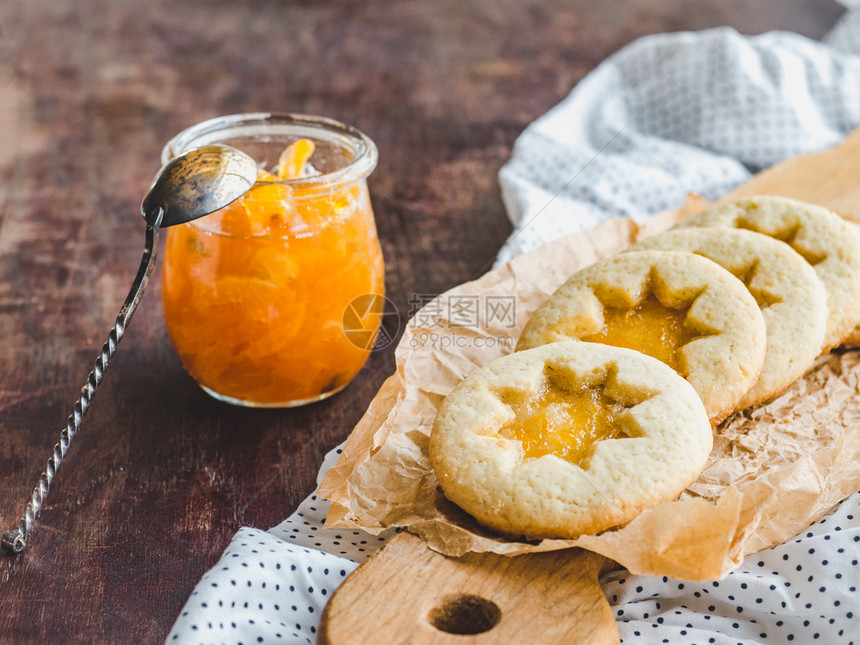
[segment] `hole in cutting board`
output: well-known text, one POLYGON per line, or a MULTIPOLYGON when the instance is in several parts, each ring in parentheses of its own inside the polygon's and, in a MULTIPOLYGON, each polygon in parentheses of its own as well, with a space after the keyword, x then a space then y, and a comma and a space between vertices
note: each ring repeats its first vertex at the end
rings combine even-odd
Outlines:
POLYGON ((493 628, 499 621, 501 617, 501 611, 495 603, 479 596, 464 594, 447 598, 439 605, 431 610, 428 615, 428 620, 432 626, 441 631, 452 634, 467 635, 484 633, 493 628))

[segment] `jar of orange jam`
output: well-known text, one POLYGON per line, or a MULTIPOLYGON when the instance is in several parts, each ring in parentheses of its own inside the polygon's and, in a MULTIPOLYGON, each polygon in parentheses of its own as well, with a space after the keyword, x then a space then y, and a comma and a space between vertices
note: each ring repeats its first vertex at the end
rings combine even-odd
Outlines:
POLYGON ((163 151, 162 163, 203 144, 222 143, 245 151, 259 163, 258 181, 242 198, 206 217, 168 229, 163 268, 163 304, 167 330, 186 370, 210 395, 229 403, 257 407, 294 407, 326 398, 344 388, 366 362, 379 326, 384 290, 383 261, 366 182, 378 159, 375 144, 360 131, 327 118, 267 113, 220 117, 194 125, 170 140, 163 151))

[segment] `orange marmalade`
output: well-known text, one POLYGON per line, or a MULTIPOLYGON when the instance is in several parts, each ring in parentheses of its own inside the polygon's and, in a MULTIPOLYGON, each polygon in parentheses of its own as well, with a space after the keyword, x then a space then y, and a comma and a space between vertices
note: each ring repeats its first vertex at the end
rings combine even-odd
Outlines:
MULTIPOLYGON (((209 394, 231 403, 264 407, 292 406, 317 401, 344 388, 366 361, 381 318, 384 287, 383 261, 365 179, 339 181, 315 164, 315 140, 302 136, 283 148, 282 153, 260 169, 257 183, 241 199, 202 219, 168 229, 163 272, 163 306, 168 332, 186 370, 209 394), (349 324, 364 329, 372 342, 359 342, 344 329, 345 312, 354 317, 349 324), (358 298, 366 302, 369 293, 374 306, 356 307, 350 304, 358 298)), ((248 150, 236 140, 225 143, 248 150)))

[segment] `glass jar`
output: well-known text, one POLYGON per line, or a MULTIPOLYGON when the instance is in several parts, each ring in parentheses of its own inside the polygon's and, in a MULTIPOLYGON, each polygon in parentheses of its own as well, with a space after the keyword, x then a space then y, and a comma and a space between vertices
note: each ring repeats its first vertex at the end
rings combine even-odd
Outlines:
POLYGON ((256 407, 285 407, 306 404, 331 396, 347 385, 366 361, 378 330, 384 302, 384 267, 366 182, 378 159, 375 144, 360 131, 332 120, 311 116, 260 113, 218 117, 187 128, 168 142, 162 154, 162 163, 197 146, 218 143, 233 146, 251 155, 260 165, 258 181, 241 199, 215 213, 186 224, 168 228, 163 270, 163 307, 168 333, 186 370, 211 396, 230 403, 256 407))

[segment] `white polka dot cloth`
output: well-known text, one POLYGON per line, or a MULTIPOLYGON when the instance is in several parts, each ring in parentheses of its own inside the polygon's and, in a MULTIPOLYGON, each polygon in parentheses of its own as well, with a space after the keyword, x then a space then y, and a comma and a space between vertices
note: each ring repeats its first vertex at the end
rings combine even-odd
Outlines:
MULTIPOLYGON (((641 220, 654 213, 680 205, 689 191, 714 199, 749 178, 753 172, 793 155, 828 148, 860 124, 860 6, 850 9, 823 43, 784 32, 745 38, 729 28, 645 37, 622 49, 587 76, 562 103, 527 128, 515 144, 513 157, 500 173, 503 198, 516 229, 498 256, 500 261, 618 214, 641 220)), ((696 584, 661 578, 615 574, 602 582, 625 644, 671 643, 677 645, 784 643, 860 644, 860 492, 845 501, 794 540, 750 557, 723 581, 696 584)), ((339 583, 389 536, 322 528, 328 504, 313 495, 289 518, 269 531, 241 528, 218 563, 201 579, 166 639, 168 643, 302 643, 314 643, 321 610, 339 583)), ((320 476, 336 461, 338 450, 326 456, 320 476)))

